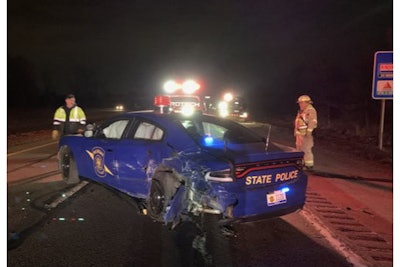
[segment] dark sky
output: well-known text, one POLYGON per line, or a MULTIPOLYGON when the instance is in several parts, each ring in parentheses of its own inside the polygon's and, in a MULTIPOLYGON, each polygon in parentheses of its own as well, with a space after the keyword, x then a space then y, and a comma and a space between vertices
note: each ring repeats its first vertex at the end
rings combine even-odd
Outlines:
POLYGON ((340 98, 341 91, 352 90, 352 94, 366 94, 370 99, 373 61, 374 52, 381 50, 392 50, 393 2, 386 0, 335 0, 313 1, 309 0, 217 1, 190 1, 76 0, 8 0, 8 20, 7 51, 10 58, 22 58, 28 62, 38 89, 58 92, 73 91, 83 94, 85 90, 111 94, 131 95, 160 93, 163 81, 169 78, 196 78, 202 82, 205 93, 215 93, 229 88, 252 97, 262 96, 265 100, 254 101, 259 105, 280 101, 284 97, 294 103, 299 94, 307 93, 326 103, 326 91, 331 92, 332 99, 340 98))

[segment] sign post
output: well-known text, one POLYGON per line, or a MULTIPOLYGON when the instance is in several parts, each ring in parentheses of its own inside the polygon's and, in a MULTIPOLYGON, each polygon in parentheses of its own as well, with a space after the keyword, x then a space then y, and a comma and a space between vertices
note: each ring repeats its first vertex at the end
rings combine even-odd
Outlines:
POLYGON ((375 53, 374 60, 373 80, 372 87, 372 99, 381 99, 381 112, 379 136, 379 149, 382 150, 383 146, 384 117, 385 111, 385 99, 393 99, 393 51, 379 51, 375 53))

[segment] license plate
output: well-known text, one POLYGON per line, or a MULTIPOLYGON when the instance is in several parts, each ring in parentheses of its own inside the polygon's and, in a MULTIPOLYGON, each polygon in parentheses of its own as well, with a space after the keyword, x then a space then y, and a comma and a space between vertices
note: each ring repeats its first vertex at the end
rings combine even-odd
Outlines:
POLYGON ((286 197, 286 193, 282 191, 278 190, 268 194, 266 196, 267 200, 267 204, 268 206, 272 206, 282 204, 287 202, 286 197))

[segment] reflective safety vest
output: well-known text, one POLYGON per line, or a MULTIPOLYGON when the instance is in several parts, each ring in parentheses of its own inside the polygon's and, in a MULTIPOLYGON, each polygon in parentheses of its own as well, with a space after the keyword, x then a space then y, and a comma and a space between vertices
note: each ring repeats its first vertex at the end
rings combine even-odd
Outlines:
POLYGON ((317 113, 314 107, 310 104, 303 110, 299 110, 295 120, 295 134, 297 135, 301 135, 306 136, 307 132, 312 133, 312 132, 316 127, 317 129, 317 113))
POLYGON ((70 109, 64 106, 60 106, 56 111, 54 115, 53 122, 53 129, 58 130, 61 135, 72 134, 76 134, 79 130, 83 130, 86 124, 86 116, 84 112, 81 107, 75 106, 70 109))

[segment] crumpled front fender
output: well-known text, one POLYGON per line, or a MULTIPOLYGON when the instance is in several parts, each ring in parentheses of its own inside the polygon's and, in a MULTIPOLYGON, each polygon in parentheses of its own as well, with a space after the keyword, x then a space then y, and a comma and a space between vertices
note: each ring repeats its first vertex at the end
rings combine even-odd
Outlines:
POLYGON ((166 225, 168 222, 172 222, 179 221, 180 217, 180 216, 184 210, 185 210, 187 205, 187 201, 185 200, 185 196, 186 190, 185 186, 180 186, 177 191, 173 199, 171 200, 170 205, 168 210, 164 215, 164 221, 166 225))

